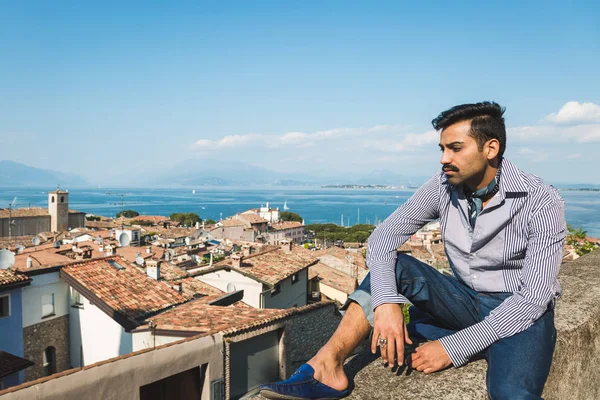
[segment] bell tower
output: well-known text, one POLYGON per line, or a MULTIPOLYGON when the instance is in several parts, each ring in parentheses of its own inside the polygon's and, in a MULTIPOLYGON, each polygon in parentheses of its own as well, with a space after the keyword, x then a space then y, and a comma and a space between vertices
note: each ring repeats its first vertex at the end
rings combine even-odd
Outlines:
POLYGON ((68 198, 69 192, 58 189, 48 193, 48 211, 51 219, 50 228, 52 232, 68 231, 68 221, 69 217, 68 208, 68 198))

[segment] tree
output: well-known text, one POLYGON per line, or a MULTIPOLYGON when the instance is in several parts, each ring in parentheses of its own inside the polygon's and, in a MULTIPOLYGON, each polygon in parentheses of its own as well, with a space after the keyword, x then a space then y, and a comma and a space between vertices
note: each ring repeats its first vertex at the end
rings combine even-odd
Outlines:
POLYGON ((204 221, 206 223, 204 224, 212 225, 216 224, 216 220, 215 222, 213 219, 209 219, 204 221))
POLYGON ((132 218, 136 217, 140 215, 139 213, 133 210, 123 210, 116 214, 116 218, 123 216, 126 218, 132 218))
POLYGON ((288 211, 284 211, 280 213, 280 221, 289 221, 302 222, 303 218, 298 214, 291 212, 288 211))
POLYGON ((179 222, 187 226, 192 226, 196 224, 197 222, 201 222, 202 221, 200 217, 195 213, 174 213, 170 215, 170 220, 173 221, 179 222))
POLYGON ((573 247, 577 255, 581 256, 590 252, 596 249, 596 245, 587 239, 587 231, 585 231, 581 228, 575 228, 569 224, 567 225, 568 231, 566 238, 566 244, 573 247))
POLYGON ((101 219, 101 217, 97 216, 86 216, 86 221, 100 221, 101 219))

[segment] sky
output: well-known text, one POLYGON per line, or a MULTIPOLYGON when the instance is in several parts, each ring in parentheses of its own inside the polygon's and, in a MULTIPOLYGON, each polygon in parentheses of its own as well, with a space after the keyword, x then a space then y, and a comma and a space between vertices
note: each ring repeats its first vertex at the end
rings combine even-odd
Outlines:
POLYGON ((439 170, 438 136, 429 123, 440 112, 456 104, 493 100, 504 106, 508 135, 506 156, 521 168, 554 183, 600 183, 597 162, 600 149, 600 3, 596 1, 485 2, 259 1, 129 2, 23 1, 0 1, 0 158, 38 167, 78 174, 94 183, 109 184, 141 171, 158 171, 194 158, 215 164, 232 160, 275 170, 340 173, 357 173, 385 169, 409 176, 427 176, 439 170))

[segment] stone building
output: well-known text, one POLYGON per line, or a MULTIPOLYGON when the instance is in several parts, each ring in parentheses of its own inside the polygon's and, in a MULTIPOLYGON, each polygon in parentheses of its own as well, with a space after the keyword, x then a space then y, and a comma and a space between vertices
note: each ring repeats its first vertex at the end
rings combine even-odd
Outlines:
POLYGON ((48 193, 48 208, 34 207, 10 209, 0 209, 0 237, 5 237, 10 236, 14 237, 19 236, 36 235, 42 232, 60 232, 79 227, 85 227, 85 213, 73 210, 69 210, 69 192, 61 190, 56 190, 48 193))

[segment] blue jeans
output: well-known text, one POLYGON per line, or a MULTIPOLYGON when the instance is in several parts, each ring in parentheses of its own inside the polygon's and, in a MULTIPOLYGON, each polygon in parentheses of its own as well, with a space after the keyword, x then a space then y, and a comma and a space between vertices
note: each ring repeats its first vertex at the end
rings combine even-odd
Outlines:
MULTIPOLYGON (((456 278, 444 275, 428 265, 404 254, 399 254, 396 266, 396 279, 399 293, 405 296, 414 306, 410 308, 411 319, 408 329, 411 336, 418 335, 428 340, 436 340, 479 322, 504 301, 511 293, 478 292, 470 288, 456 278)), ((550 368, 556 340, 556 331, 554 325, 554 308, 552 303, 544 314, 527 330, 496 342, 482 353, 488 364, 486 379, 488 394, 492 400, 505 399, 540 399, 550 368)), ((373 314, 370 290, 370 275, 367 276, 355 292, 349 296, 349 301, 355 301, 360 305, 369 322, 373 325, 373 314)))

